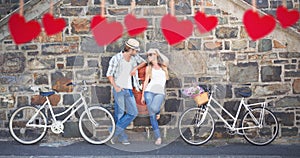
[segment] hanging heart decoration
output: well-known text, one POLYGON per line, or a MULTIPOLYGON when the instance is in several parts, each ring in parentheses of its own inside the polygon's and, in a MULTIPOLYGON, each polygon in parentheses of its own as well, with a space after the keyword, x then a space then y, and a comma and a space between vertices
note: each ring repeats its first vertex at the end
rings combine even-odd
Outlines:
POLYGON ((203 12, 198 11, 195 16, 194 19, 198 29, 200 33, 204 34, 205 33, 209 32, 215 28, 217 26, 218 22, 218 18, 214 16, 205 16, 207 15, 203 12))
POLYGON ((291 26, 295 24, 299 19, 299 12, 297 10, 293 10, 289 11, 286 7, 282 6, 280 6, 277 8, 276 15, 278 20, 283 28, 286 28, 291 26))
POLYGON ((268 15, 267 15, 260 17, 258 13, 252 10, 247 10, 244 15, 243 20, 244 25, 246 30, 248 34, 251 38, 254 41, 264 37, 273 31, 276 25, 275 19, 272 16, 268 15))
POLYGON ((41 28, 40 24, 36 21, 32 20, 28 22, 26 22, 25 18, 21 15, 16 13, 11 16, 8 22, 8 26, 12 37, 15 43, 17 44, 21 44, 29 42, 33 39, 37 37, 40 33, 41 32, 41 28))
POLYGON ((123 32, 123 27, 121 23, 117 22, 108 22, 106 18, 102 16, 98 15, 97 15, 93 17, 91 23, 91 29, 95 39, 98 44, 98 45, 103 46, 111 43, 115 41, 121 37, 123 32))
POLYGON ((140 34, 144 32, 147 28, 148 23, 146 19, 142 18, 141 19, 137 19, 134 15, 130 14, 128 14, 127 16, 126 14, 125 20, 124 22, 127 29, 128 34, 132 37, 140 34))
POLYGON ((173 45, 180 42, 184 40, 192 34, 193 29, 193 25, 191 21, 187 20, 178 21, 175 17, 169 14, 168 14, 164 16, 161 21, 161 29, 165 38, 170 45, 173 45))
POLYGON ((43 24, 45 31, 48 36, 56 34, 60 32, 65 28, 66 24, 65 20, 62 18, 57 18, 55 19, 52 14, 48 13, 44 15, 42 19, 43 24))

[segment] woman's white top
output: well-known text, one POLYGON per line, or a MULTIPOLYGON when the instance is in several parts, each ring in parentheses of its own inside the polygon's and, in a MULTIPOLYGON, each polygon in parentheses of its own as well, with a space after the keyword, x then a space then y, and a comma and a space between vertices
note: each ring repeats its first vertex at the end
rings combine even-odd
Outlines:
POLYGON ((166 76, 165 71, 161 68, 157 70, 153 68, 152 69, 151 79, 146 88, 145 91, 156 93, 163 94, 165 94, 165 90, 166 76))

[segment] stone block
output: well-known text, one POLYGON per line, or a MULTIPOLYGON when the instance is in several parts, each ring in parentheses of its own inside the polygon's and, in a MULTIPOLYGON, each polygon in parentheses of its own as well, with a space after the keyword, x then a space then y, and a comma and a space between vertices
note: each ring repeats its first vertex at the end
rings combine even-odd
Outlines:
POLYGON ((258 85, 254 86, 254 89, 253 90, 254 96, 263 96, 280 95, 287 94, 291 89, 290 85, 288 84, 273 84, 269 85, 258 85))
POLYGON ((88 67, 93 67, 98 68, 99 66, 98 60, 89 60, 88 63, 88 67))
POLYGON ((177 78, 173 78, 171 77, 166 83, 166 88, 181 88, 182 87, 182 83, 181 79, 177 78))
POLYGON ((134 121, 133 122, 134 126, 151 126, 150 119, 149 117, 138 117, 140 116, 136 117, 134 121))
POLYGON ((166 7, 156 7, 154 8, 143 8, 143 16, 149 17, 158 16, 164 16, 167 12, 165 8, 166 7))
POLYGON ((136 1, 137 6, 138 5, 145 6, 157 6, 158 4, 158 0, 140 0, 136 1))
POLYGON ((300 56, 300 52, 280 52, 279 55, 280 58, 298 58, 299 60, 300 56))
POLYGON ((284 76, 287 77, 300 77, 300 70, 296 71, 285 71, 284 76))
POLYGON ((294 112, 276 112, 274 113, 277 118, 279 122, 282 126, 294 126, 295 124, 295 116, 294 112))
MULTIPOLYGON (((224 102, 224 103, 223 107, 233 116, 235 117, 240 103, 239 99, 238 101, 230 101, 224 102)), ((225 119, 233 119, 223 110, 221 113, 222 117, 225 119)), ((240 113, 239 117, 240 119, 243 115, 243 113, 240 113)))
POLYGON ((247 47, 248 42, 245 40, 240 40, 238 41, 232 41, 231 49, 234 51, 244 50, 248 48, 247 47))
POLYGON ((53 89, 59 92, 72 92, 73 90, 73 86, 67 86, 67 84, 72 82, 72 80, 66 77, 52 77, 53 84, 52 89, 53 89))
POLYGON ((117 5, 130 5, 131 4, 131 0, 117 0, 117 5))
POLYGON ((281 98, 277 101, 275 103, 276 107, 285 107, 283 108, 290 107, 299 107, 300 105, 300 96, 286 96, 282 98, 281 98))
POLYGON ((258 64, 253 62, 251 63, 238 63, 237 65, 231 64, 229 64, 229 71, 230 79, 228 79, 232 82, 244 83, 251 82, 257 82, 258 80, 259 72, 258 68, 258 64))
POLYGON ((97 86, 93 86, 91 89, 91 94, 92 94, 91 98, 92 104, 107 104, 111 103, 111 99, 112 95, 111 92, 111 88, 110 86, 102 87, 97 86))
POLYGON ((24 105, 29 105, 29 101, 27 96, 18 96, 17 99, 17 107, 26 106, 24 105))
POLYGON ((17 53, 1 53, 0 56, 0 73, 23 73, 25 69, 25 61, 26 59, 23 53, 19 52, 15 52, 17 53))
POLYGON ((30 44, 32 45, 25 45, 20 48, 23 50, 27 50, 25 51, 30 50, 37 50, 38 49, 38 45, 34 44, 30 44))
POLYGON ((78 17, 83 12, 83 8, 63 8, 59 9, 61 10, 61 15, 64 16, 74 16, 78 17))
POLYGON ((31 70, 50 70, 55 68, 55 59, 46 59, 34 58, 30 58, 28 61, 28 68, 31 70))
POLYGON ((270 39, 261 39, 263 40, 259 40, 258 45, 258 52, 265 52, 273 50, 272 49, 272 40, 270 39))
POLYGON ((123 15, 124 16, 128 14, 129 12, 130 11, 126 8, 111 8, 109 9, 108 10, 108 14, 114 16, 119 16, 123 15))
POLYGON ((290 128, 281 128, 281 135, 284 137, 289 137, 298 136, 298 131, 300 130, 296 127, 292 127, 290 128))
POLYGON ((64 95, 63 96, 63 105, 71 105, 80 98, 80 95, 78 94, 66 94, 64 95))
MULTIPOLYGON (((94 0, 94 4, 96 5, 100 4, 100 1, 102 0, 94 0)), ((110 4, 114 4, 114 0, 106 0, 106 2, 110 4)))
POLYGON ((282 70, 281 66, 263 66, 261 69, 261 78, 262 82, 272 82, 281 81, 281 78, 282 70))
POLYGON ((224 61, 232 61, 236 59, 236 54, 233 52, 229 52, 231 53, 221 53, 221 60, 224 61))
POLYGON ((84 57, 82 56, 70 56, 66 58, 67 64, 66 62, 66 66, 75 67, 73 66, 78 67, 83 67, 84 65, 84 57))
POLYGON ((101 61, 102 73, 102 77, 106 77, 106 74, 109 66, 109 62, 111 58, 112 57, 101 57, 101 61))
POLYGON ((81 137, 81 134, 80 134, 78 122, 74 122, 68 121, 64 124, 64 130, 63 137, 68 138, 74 138, 81 137))
POLYGON ((204 50, 211 51, 215 51, 224 49, 223 48, 223 43, 221 42, 205 42, 204 45, 204 50))
POLYGON ((104 53, 104 47, 100 46, 96 43, 95 39, 91 37, 84 37, 82 38, 81 47, 81 51, 91 53, 104 53))
POLYGON ((75 80, 95 80, 97 77, 98 73, 98 69, 87 69, 83 70, 79 70, 75 72, 75 80))
POLYGON ((234 93, 237 99, 238 98, 242 98, 243 96, 239 93, 248 93, 252 94, 252 92, 251 88, 247 87, 240 87, 238 88, 234 88, 234 93))
POLYGON ((188 49, 191 50, 201 50, 201 39, 190 39, 188 42, 188 49))
POLYGON ((71 6, 87 6, 87 5, 89 1, 90 0, 71 0, 71 6))
POLYGON ((176 3, 175 1, 175 15, 187 15, 192 13, 192 11, 190 1, 179 1, 176 3))
POLYGON ((71 23, 72 30, 71 30, 73 34, 88 34, 90 30, 90 21, 88 19, 80 18, 75 18, 71 23))
POLYGON ((53 44, 43 44, 41 50, 42 48, 42 55, 59 55, 66 54, 77 53, 79 49, 79 45, 76 43, 55 43, 53 44))
POLYGON ((237 38, 239 30, 238 27, 218 27, 216 30, 216 37, 219 39, 228 39, 237 38))
POLYGON ((174 99, 169 99, 167 100, 166 101, 164 107, 166 112, 176 112, 181 111, 183 110, 179 108, 182 107, 183 103, 183 102, 182 100, 174 99))
POLYGON ((168 114, 161 114, 159 121, 158 119, 158 123, 160 126, 169 125, 175 125, 176 121, 176 117, 174 115, 168 114))
POLYGON ((34 81, 35 79, 34 84, 39 85, 44 85, 42 84, 47 85, 49 84, 48 79, 48 75, 47 74, 35 73, 34 74, 34 81))
POLYGON ((300 79, 295 79, 293 83, 293 93, 296 94, 300 94, 300 79))

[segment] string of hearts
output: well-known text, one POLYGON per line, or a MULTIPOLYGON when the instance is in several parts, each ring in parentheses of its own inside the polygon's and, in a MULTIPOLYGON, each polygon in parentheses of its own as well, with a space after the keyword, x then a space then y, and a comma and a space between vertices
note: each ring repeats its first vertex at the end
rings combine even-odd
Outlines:
MULTIPOLYGON (((175 5, 174 0, 169 0, 170 12, 162 17, 160 25, 162 32, 167 42, 171 45, 177 44, 190 36, 193 31, 193 23, 189 20, 178 20, 175 16, 175 5)), ((106 17, 105 12, 105 0, 101 0, 101 15, 96 15, 92 18, 90 26, 95 39, 98 45, 103 46, 111 43, 119 39, 123 33, 123 25, 119 22, 109 22, 106 17)), ((256 0, 252 0, 253 9, 247 10, 244 15, 243 19, 243 23, 250 38, 254 41, 264 37, 273 31, 276 25, 275 17, 268 15, 260 16, 256 9, 256 0)), ((13 14, 10 18, 8 24, 11 35, 16 44, 22 44, 30 41, 38 36, 41 31, 41 26, 37 21, 32 20, 27 23, 23 15, 23 9, 24 1, 20 0, 20 9, 19 14, 13 14)), ((148 21, 143 18, 136 18, 133 12, 135 5, 135 0, 131 1, 131 13, 125 16, 124 22, 128 35, 132 37, 136 36, 142 33, 147 29, 148 21)), ((59 33, 65 28, 66 24, 65 20, 62 18, 56 18, 52 15, 53 9, 53 2, 51 1, 50 11, 43 16, 42 20, 44 29, 47 35, 50 36, 59 33)), ((194 17, 194 21, 200 33, 203 34, 211 31, 218 25, 218 18, 215 16, 210 16, 206 15, 202 6, 201 10, 197 11, 194 17)), ((282 27, 285 28, 292 26, 299 20, 299 12, 296 10, 287 10, 285 0, 284 4, 278 7, 276 13, 277 19, 282 27)), ((203 6, 203 0, 200 2, 203 6)))

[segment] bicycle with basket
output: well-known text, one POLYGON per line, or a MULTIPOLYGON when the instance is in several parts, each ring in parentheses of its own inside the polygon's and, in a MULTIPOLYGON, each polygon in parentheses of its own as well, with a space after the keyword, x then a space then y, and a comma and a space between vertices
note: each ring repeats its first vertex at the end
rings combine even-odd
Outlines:
POLYGON ((248 104, 245 101, 245 97, 251 96, 251 93, 246 93, 240 92, 239 94, 243 97, 240 102, 237 112, 234 116, 227 110, 213 97, 215 92, 216 86, 213 91, 207 90, 206 92, 199 86, 195 86, 184 90, 183 94, 193 97, 193 98, 197 104, 197 106, 187 109, 180 117, 178 126, 181 137, 188 143, 192 145, 200 145, 204 144, 209 141, 212 137, 214 133, 215 129, 215 121, 211 113, 213 112, 224 124, 230 134, 236 134, 241 135, 250 143, 254 145, 262 146, 271 143, 275 139, 278 134, 279 125, 276 117, 272 111, 267 108, 267 103, 263 102, 248 104), (223 118, 221 113, 217 111, 216 106, 219 108, 229 116, 231 120, 227 120, 223 118), (244 108, 245 112, 240 122, 240 125, 238 125, 238 117, 242 111, 242 107, 244 108))

